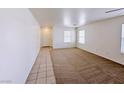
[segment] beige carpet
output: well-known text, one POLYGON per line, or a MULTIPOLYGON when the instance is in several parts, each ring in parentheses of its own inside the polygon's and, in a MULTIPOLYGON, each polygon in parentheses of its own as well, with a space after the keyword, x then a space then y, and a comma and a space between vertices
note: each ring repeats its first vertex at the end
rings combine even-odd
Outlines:
POLYGON ((114 83, 117 84, 124 83, 124 66, 121 65, 113 62, 109 60, 103 58, 90 53, 76 48, 71 48, 69 49, 60 49, 52 50, 51 53, 53 63, 54 71, 56 79, 56 82, 59 84, 93 84, 105 84, 110 83, 110 84, 114 83))

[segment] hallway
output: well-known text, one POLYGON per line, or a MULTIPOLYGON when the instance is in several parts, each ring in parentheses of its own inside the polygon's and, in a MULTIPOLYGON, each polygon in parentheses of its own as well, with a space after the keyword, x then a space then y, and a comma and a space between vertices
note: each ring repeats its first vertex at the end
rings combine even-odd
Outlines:
POLYGON ((51 61, 50 52, 48 52, 52 49, 51 48, 43 47, 45 48, 41 48, 40 52, 36 60, 36 62, 35 62, 29 75, 26 82, 28 84, 55 84, 56 83, 54 74, 53 69, 52 62, 51 61))

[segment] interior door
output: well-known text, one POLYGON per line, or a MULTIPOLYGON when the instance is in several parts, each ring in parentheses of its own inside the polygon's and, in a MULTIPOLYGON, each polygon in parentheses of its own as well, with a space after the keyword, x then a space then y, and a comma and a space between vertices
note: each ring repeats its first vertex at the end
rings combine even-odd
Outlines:
POLYGON ((47 28, 46 30, 46 28, 42 30, 42 46, 52 46, 52 29, 51 28, 47 28))

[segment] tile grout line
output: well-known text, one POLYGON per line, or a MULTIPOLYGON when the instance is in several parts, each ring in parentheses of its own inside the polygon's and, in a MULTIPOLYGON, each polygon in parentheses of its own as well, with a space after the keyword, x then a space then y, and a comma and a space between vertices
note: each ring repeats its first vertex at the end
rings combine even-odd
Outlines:
POLYGON ((54 71, 52 59, 51 52, 51 48, 49 48, 49 55, 51 62, 52 69, 55 81, 55 85, 56 84, 56 80, 54 71))
MULTIPOLYGON (((40 67, 40 65, 39 65, 36 77, 35 83, 37 84, 38 76, 39 71, 40 67)), ((41 64, 41 63, 40 62, 40 64, 41 64)))
POLYGON ((47 83, 47 55, 46 57, 46 61, 45 59, 46 63, 46 80, 45 78, 46 81, 46 85, 47 83))

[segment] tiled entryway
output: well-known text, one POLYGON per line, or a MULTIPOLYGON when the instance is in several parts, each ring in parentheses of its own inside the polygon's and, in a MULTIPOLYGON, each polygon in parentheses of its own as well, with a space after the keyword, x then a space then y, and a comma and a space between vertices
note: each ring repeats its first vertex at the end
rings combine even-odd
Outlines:
POLYGON ((53 67, 51 59, 50 52, 51 48, 47 47, 45 48, 41 48, 40 52, 34 65, 33 66, 31 71, 27 79, 26 84, 56 84, 55 76, 53 71, 53 67))

